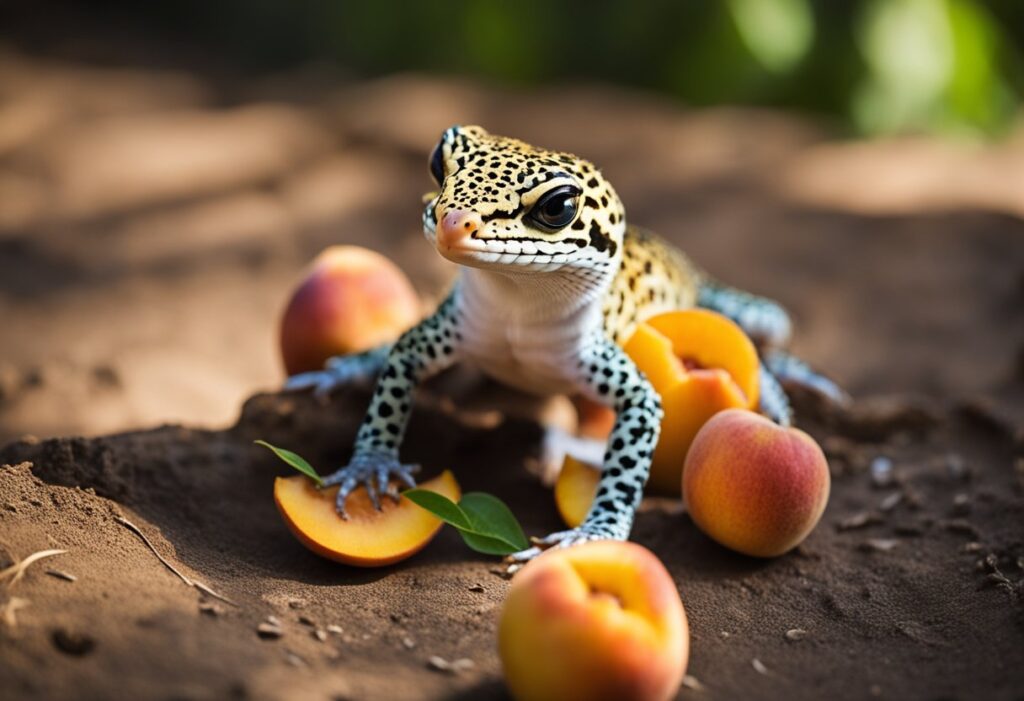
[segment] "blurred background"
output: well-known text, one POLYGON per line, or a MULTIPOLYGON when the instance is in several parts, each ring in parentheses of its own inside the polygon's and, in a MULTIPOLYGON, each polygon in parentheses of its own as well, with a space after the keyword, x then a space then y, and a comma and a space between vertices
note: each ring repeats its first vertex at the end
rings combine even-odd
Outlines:
POLYGON ((430 187, 424 162, 440 132, 452 123, 480 123, 493 131, 586 156, 602 167, 619 189, 631 219, 665 234, 724 280, 785 302, 798 318, 796 349, 858 393, 914 392, 941 398, 1003 387, 1019 356, 1024 265, 1019 217, 1024 213, 1024 142, 1019 109, 1024 90, 1024 4, 1013 0, 696 0, 629 3, 459 0, 450 2, 221 0, 50 2, 0 2, 0 437, 123 430, 165 421, 219 426, 231 422, 244 398, 283 379, 273 334, 284 300, 310 258, 331 243, 355 243, 383 251, 401 265, 429 300, 454 274, 419 236, 419 195, 430 187), (965 318, 1003 329, 994 339, 965 332, 965 318))

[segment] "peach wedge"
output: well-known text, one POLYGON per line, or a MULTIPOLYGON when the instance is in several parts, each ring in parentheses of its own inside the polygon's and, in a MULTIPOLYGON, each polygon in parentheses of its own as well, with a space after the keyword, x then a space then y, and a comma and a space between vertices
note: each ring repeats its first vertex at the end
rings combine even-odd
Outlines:
POLYGON ((575 528, 582 523, 590 507, 596 493, 601 473, 599 469, 581 462, 570 456, 566 456, 554 489, 556 505, 563 520, 569 528, 575 528))
MULTIPOLYGON (((338 488, 317 489, 311 480, 303 476, 277 477, 274 488, 275 503, 289 529, 302 544, 319 555, 346 564, 364 567, 384 566, 406 559, 425 547, 443 525, 441 520, 404 497, 397 504, 389 498, 381 499, 382 510, 375 510, 364 488, 359 488, 349 496, 346 504, 349 518, 344 521, 335 511, 335 500, 338 488)), ((420 488, 436 492, 456 502, 460 499, 460 488, 450 471, 445 471, 440 476, 420 484, 420 488)))
POLYGON ((667 495, 678 495, 685 456, 696 434, 708 419, 720 411, 730 408, 755 408, 758 400, 759 359, 754 345, 738 325, 720 314, 702 309, 691 309, 656 315, 640 325, 625 346, 626 351, 660 394, 664 411, 661 435, 654 454, 648 489, 667 495))

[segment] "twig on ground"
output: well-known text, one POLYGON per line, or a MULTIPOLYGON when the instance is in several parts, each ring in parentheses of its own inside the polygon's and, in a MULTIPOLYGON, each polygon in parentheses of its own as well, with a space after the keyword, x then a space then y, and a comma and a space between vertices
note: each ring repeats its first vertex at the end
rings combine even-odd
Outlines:
POLYGON ((203 593, 218 599, 233 606, 239 606, 235 602, 220 594, 201 582, 191 579, 181 572, 159 553, 155 547, 143 532, 134 524, 128 520, 120 516, 114 516, 116 520, 140 537, 145 544, 164 566, 166 567, 187 585, 196 589, 203 593))
POLYGON ((10 588, 21 579, 29 565, 37 561, 44 558, 66 553, 66 550, 52 549, 50 550, 39 551, 28 556, 22 560, 0 571, 0 581, 12 575, 12 579, 8 583, 8 588, 10 588))
POLYGON ((16 596, 11 598, 0 607, 0 622, 13 629, 17 626, 16 612, 21 609, 26 608, 29 604, 28 600, 16 596))

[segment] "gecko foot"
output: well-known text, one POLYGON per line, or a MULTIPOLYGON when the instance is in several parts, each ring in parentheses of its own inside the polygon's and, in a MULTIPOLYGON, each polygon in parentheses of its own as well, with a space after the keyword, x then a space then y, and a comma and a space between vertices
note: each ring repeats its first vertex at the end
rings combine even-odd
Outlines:
POLYGON ((324 486, 340 485, 336 500, 336 510, 343 519, 348 519, 345 503, 349 494, 359 486, 364 486, 374 507, 380 510, 380 495, 387 495, 396 501, 400 498, 397 489, 388 487, 391 479, 396 478, 410 487, 416 487, 416 482, 412 475, 420 470, 420 465, 406 465, 399 462, 396 456, 377 453, 369 453, 354 456, 348 465, 340 469, 323 479, 324 486))
POLYGON ((507 570, 509 574, 513 574, 528 562, 548 549, 565 548, 597 540, 614 540, 618 539, 614 533, 595 527, 589 527, 585 524, 576 528, 553 533, 543 538, 531 538, 533 546, 524 550, 509 555, 504 559, 508 566, 507 570))

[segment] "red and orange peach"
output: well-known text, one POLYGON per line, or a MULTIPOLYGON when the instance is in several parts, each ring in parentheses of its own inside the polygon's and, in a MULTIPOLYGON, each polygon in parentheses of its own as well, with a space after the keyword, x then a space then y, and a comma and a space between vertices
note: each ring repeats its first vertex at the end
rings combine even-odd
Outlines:
POLYGON ((689 647, 689 634, 685 612, 672 578, 657 557, 635 542, 600 541, 543 553, 516 574, 501 613, 499 624, 499 651, 508 688, 516 701, 622 701, 664 701, 675 696, 686 670, 689 647))
POLYGON ((830 476, 826 458, 814 439, 799 429, 782 427, 750 411, 731 409, 719 413, 707 422, 695 438, 687 456, 682 479, 683 496, 691 518, 702 531, 721 544, 739 552, 760 557, 773 557, 786 552, 802 542, 818 522, 825 508, 830 490, 830 476))
POLYGON ((322 368, 325 360, 333 356, 360 352, 392 341, 419 320, 421 313, 420 301, 409 280, 397 266, 379 253, 356 246, 334 246, 324 250, 313 262, 309 271, 290 298, 281 320, 279 342, 285 369, 289 375, 322 368))

